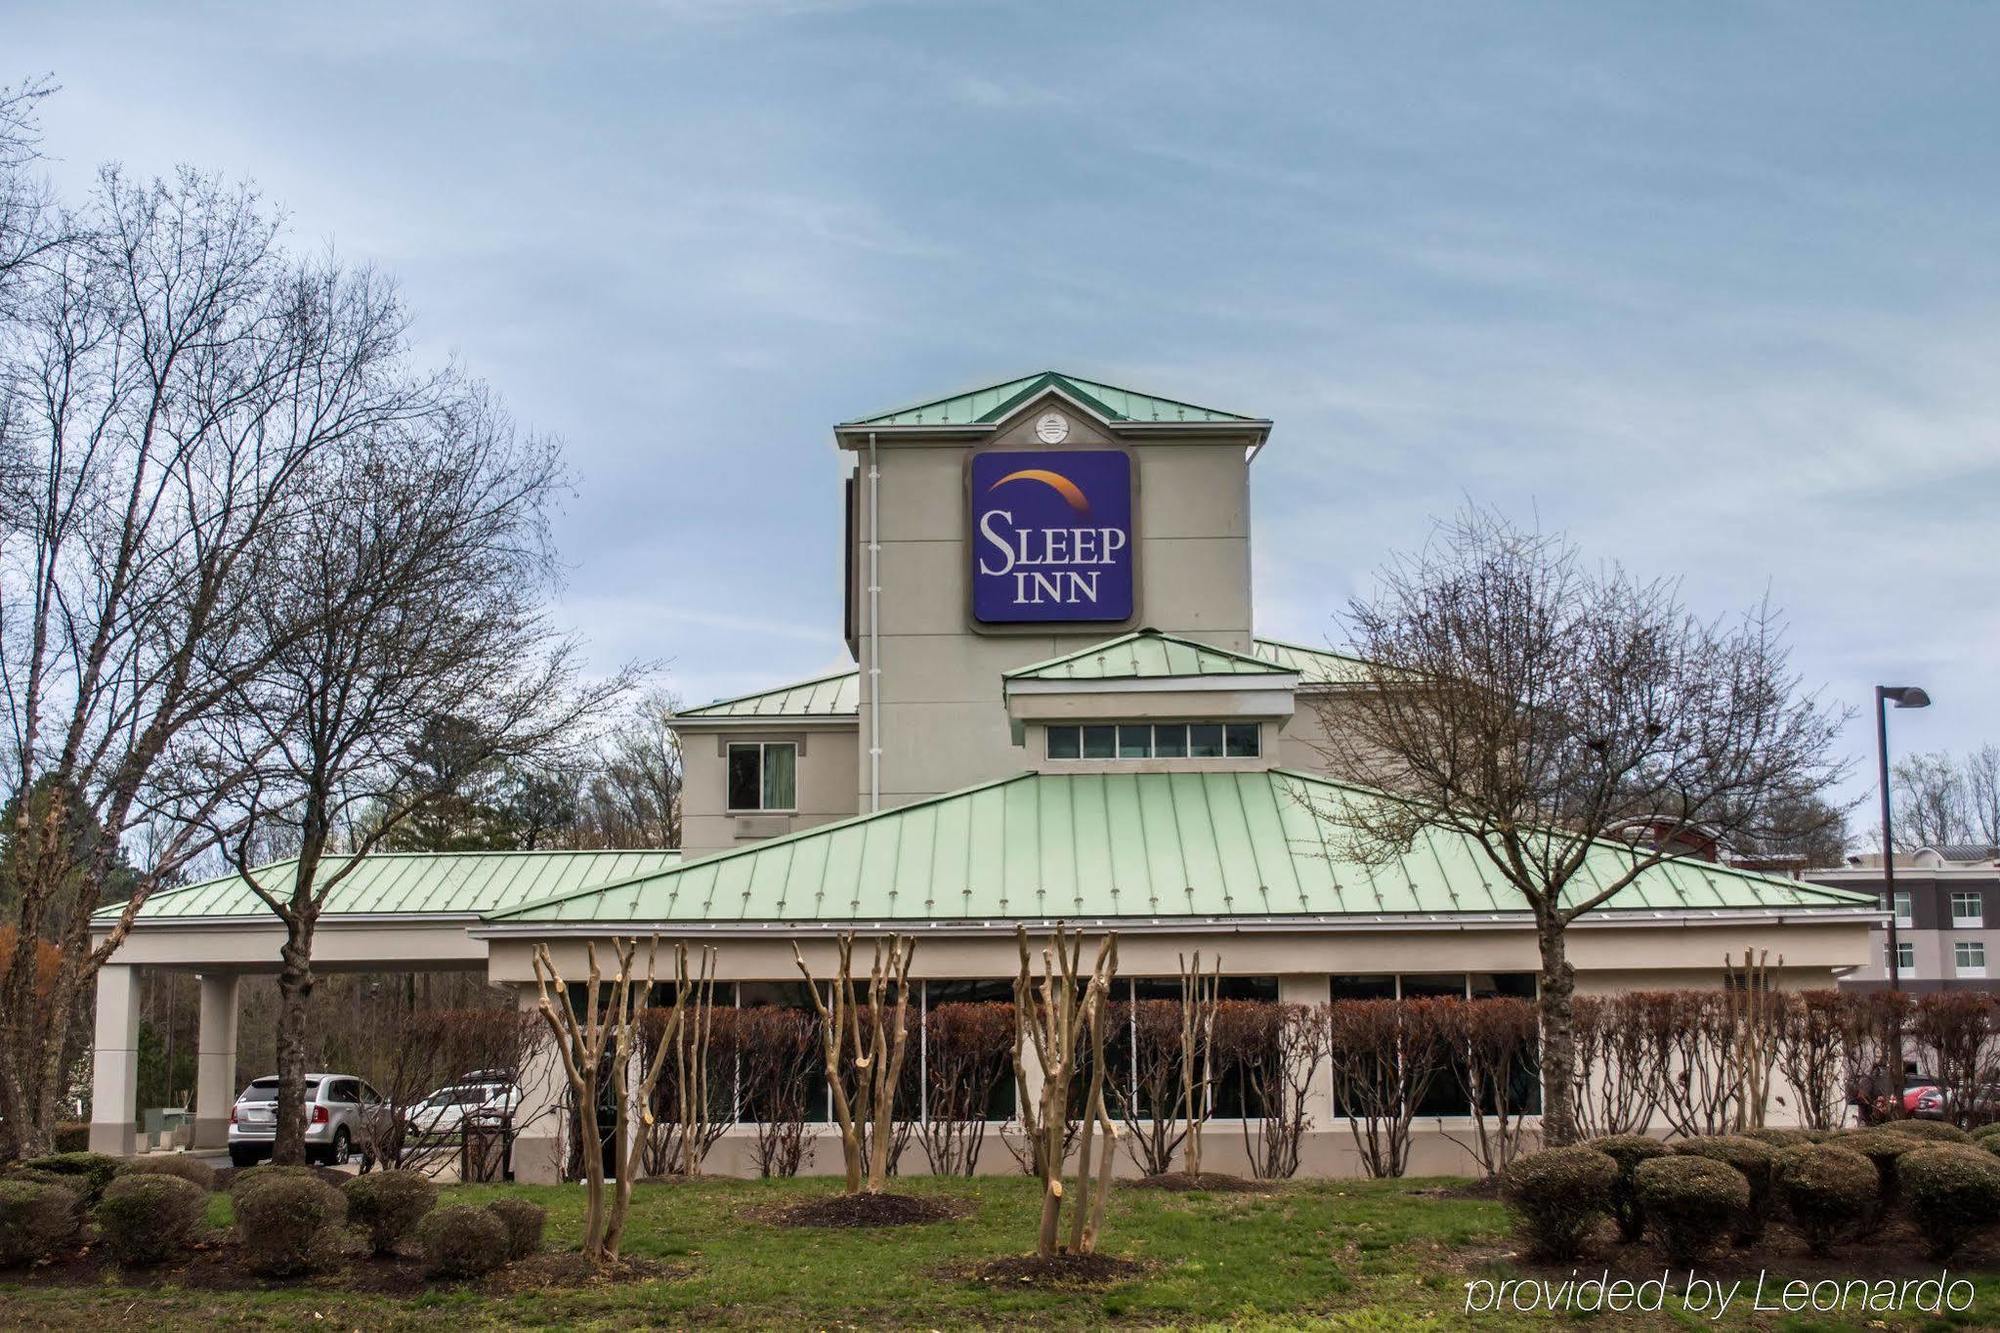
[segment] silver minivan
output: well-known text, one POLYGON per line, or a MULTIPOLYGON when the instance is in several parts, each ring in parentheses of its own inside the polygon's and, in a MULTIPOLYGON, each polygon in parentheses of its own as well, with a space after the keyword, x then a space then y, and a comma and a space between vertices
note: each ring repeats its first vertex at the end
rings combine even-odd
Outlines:
MULTIPOLYGON (((369 1166, 369 1149, 386 1108, 380 1096, 359 1077, 337 1073, 308 1073, 305 1077, 306 1124, 305 1139, 308 1162, 342 1166, 358 1153, 369 1166)), ((279 1078, 271 1076, 254 1079, 233 1104, 227 1141, 232 1164, 242 1168, 272 1156, 276 1127, 279 1078)))

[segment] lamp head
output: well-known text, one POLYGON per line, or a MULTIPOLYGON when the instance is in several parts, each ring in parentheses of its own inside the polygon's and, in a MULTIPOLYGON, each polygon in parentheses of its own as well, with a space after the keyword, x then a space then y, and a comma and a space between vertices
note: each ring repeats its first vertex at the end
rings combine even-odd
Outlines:
POLYGON ((1916 686, 1884 686, 1878 688, 1884 698, 1893 701, 1897 708, 1923 708, 1931 705, 1931 699, 1923 688, 1916 686))

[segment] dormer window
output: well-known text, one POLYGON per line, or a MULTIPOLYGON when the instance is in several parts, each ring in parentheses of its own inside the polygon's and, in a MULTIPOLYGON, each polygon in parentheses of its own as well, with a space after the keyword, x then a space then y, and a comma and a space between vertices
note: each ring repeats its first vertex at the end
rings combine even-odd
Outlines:
POLYGON ((1201 721, 1194 722, 1051 725, 1046 728, 1046 755, 1051 760, 1109 760, 1259 758, 1261 750, 1261 731, 1257 723, 1201 721))

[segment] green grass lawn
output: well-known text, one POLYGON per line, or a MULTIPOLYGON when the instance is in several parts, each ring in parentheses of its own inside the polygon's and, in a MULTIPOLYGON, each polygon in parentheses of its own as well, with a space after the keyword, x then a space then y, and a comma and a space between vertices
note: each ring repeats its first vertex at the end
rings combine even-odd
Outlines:
MULTIPOLYGON (((756 1328, 1020 1326, 1091 1328, 1107 1325, 1401 1329, 1413 1327, 1658 1327, 1658 1317, 1468 1317, 1465 1280, 1518 1274, 1500 1204, 1428 1193, 1444 1182, 1301 1182, 1264 1194, 1173 1194, 1120 1188, 1111 1202, 1104 1249, 1149 1264, 1143 1275, 1097 1290, 1056 1290, 976 1282, 957 1271, 974 1262, 1032 1249, 1036 1184, 1023 1178, 940 1181, 921 1177, 899 1184, 910 1192, 947 1194, 967 1201, 969 1215, 942 1223, 874 1231, 781 1229, 758 1219, 764 1209, 835 1188, 833 1181, 713 1181, 641 1186, 635 1197, 625 1252, 679 1266, 681 1277, 499 1295, 447 1284, 404 1298, 348 1292, 326 1284, 228 1291, 114 1285, 60 1288, 0 1279, 0 1326, 292 1326, 381 1329, 419 1325, 585 1327, 717 1325, 756 1328)), ((581 1187, 518 1188, 550 1208, 549 1246, 574 1249, 579 1235, 581 1187)), ((1937 1321, 1889 1318, 1874 1327, 2000 1326, 2000 1281, 1986 1280, 1970 1313, 1937 1321)), ((1863 1327, 1869 1323, 1780 1316, 1731 1317, 1723 1326, 1780 1328, 1863 1327)), ((455 1202, 492 1197, 493 1187, 447 1190, 455 1202)), ((215 1197, 211 1220, 227 1225, 228 1201, 215 1197)), ((1703 1317, 1678 1315, 1682 1327, 1715 1327, 1703 1317)), ((1623 1260, 1642 1271, 1652 1260, 1627 1252, 1623 1260)), ((1789 1277, 1783 1253, 1771 1265, 1789 1277)))

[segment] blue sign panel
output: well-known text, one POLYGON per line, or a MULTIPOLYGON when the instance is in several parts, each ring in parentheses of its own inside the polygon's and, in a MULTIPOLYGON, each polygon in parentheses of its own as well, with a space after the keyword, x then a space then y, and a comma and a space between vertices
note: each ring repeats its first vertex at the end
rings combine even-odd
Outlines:
POLYGON ((1130 456, 1113 450, 992 452, 973 455, 971 466, 971 552, 974 619, 981 623, 1120 622, 1133 615, 1135 553, 1131 523, 1132 485, 1130 456))

